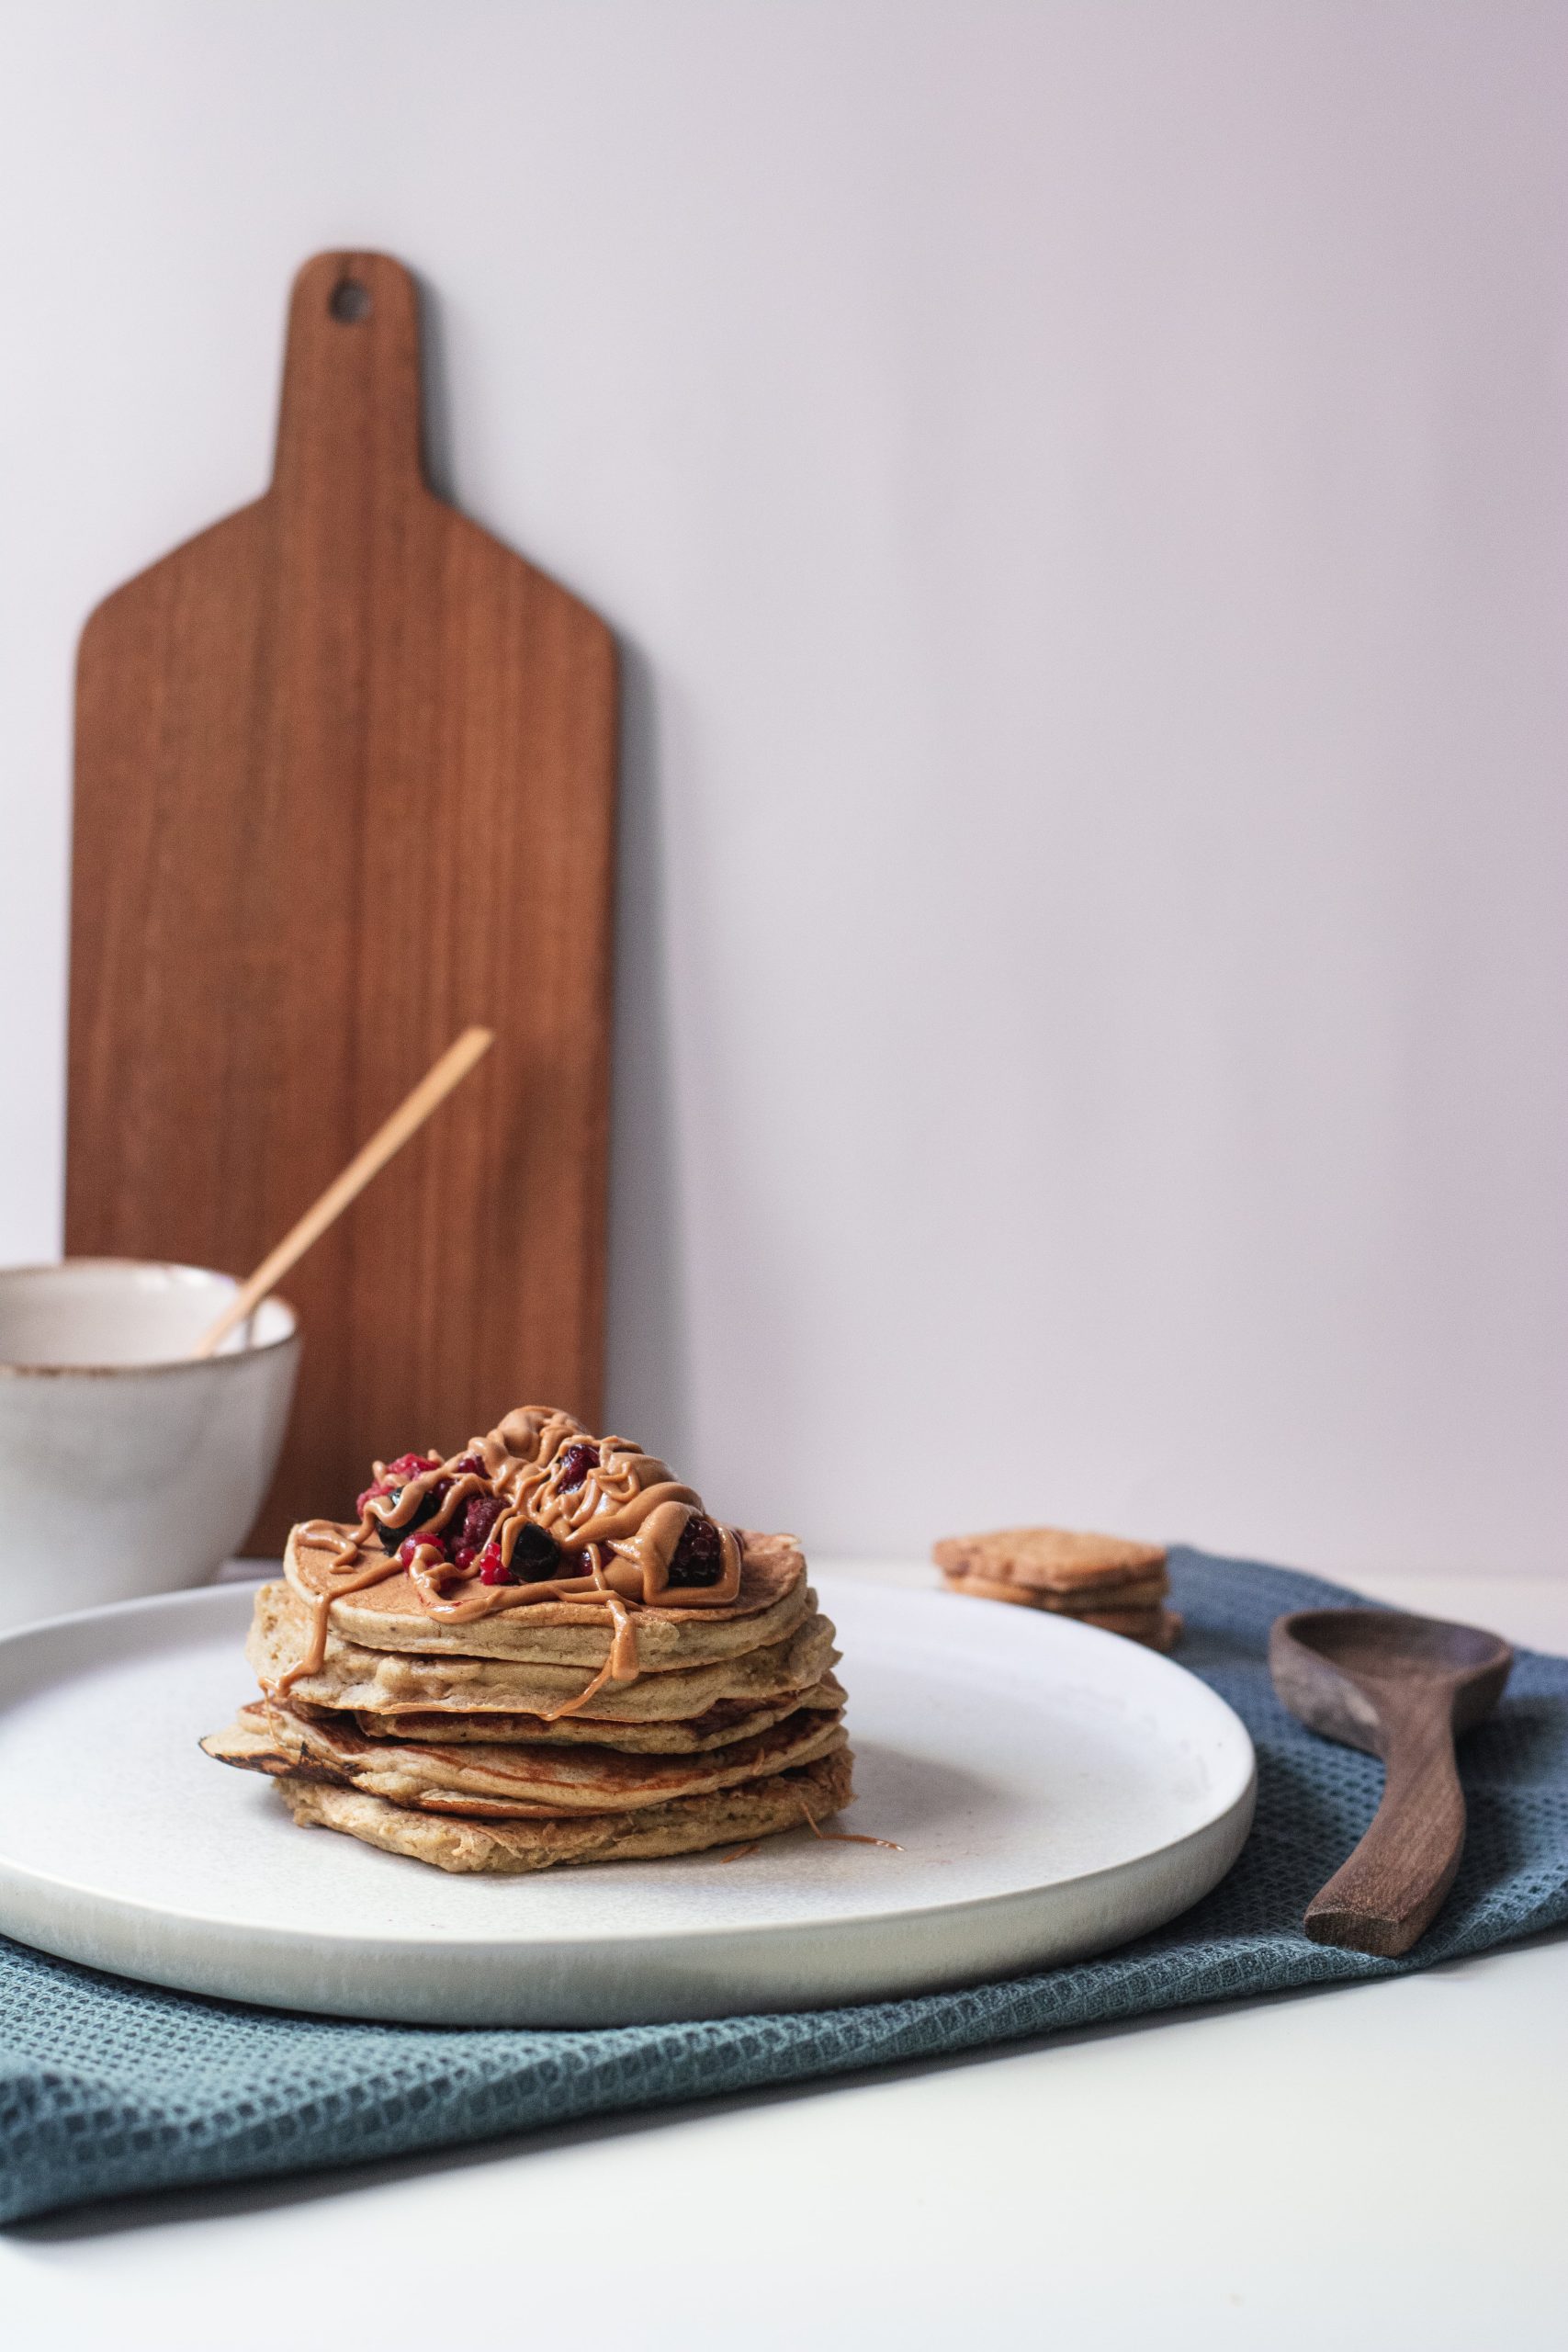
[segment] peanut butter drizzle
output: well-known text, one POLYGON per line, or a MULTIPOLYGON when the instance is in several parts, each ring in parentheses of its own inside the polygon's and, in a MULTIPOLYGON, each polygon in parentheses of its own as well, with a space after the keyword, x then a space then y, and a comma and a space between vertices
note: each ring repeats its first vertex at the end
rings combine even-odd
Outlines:
MULTIPOLYGON (((384 1580, 389 1572, 395 1572, 399 1566, 394 1556, 384 1563, 375 1561, 364 1574, 337 1580, 330 1589, 315 1597, 310 1604, 312 1613, 310 1636, 304 1656, 273 1681, 262 1680, 263 1696, 273 1702, 286 1697, 299 1679, 319 1672, 324 1660, 332 1604, 337 1600, 384 1580)), ((314 1521, 307 1523, 306 1532, 329 1523, 314 1521)))
MULTIPOLYGON (((266 1698, 282 1699, 300 1679, 321 1669, 333 1602, 405 1572, 396 1548, 365 1559, 364 1547, 374 1534, 407 1526, 434 1488, 448 1481, 440 1507, 422 1527, 406 1573, 424 1612, 440 1623, 462 1623, 532 1604, 565 1600, 603 1605, 613 1626, 610 1657, 583 1691, 552 1709, 530 1709, 547 1722, 578 1711, 610 1680, 628 1684, 640 1675, 635 1611, 657 1604, 669 1589, 669 1567, 689 1521, 703 1510, 695 1490, 674 1480, 666 1464, 617 1436, 596 1441, 570 1415, 530 1406, 509 1414, 496 1430, 406 1481, 394 1496, 371 1497, 347 1541, 331 1521, 310 1520, 297 1531, 305 1544, 333 1545, 323 1587, 312 1599, 310 1636, 304 1657, 263 1690, 266 1698), (488 1537, 508 1567, 525 1527, 541 1526, 562 1551, 578 1553, 588 1573, 540 1581, 486 1586, 475 1562, 459 1568, 423 1537, 438 1533, 476 1494, 498 1497, 504 1505, 488 1537), (561 1479, 577 1447, 591 1449, 596 1458, 568 1487, 561 1479), (483 1473, 457 1466, 476 1459, 483 1473)), ((714 1585, 676 1587, 681 1608, 725 1606, 738 1596, 743 1562, 735 1531, 720 1526, 721 1576, 714 1585)), ((386 1465, 374 1464, 378 1484, 386 1465)))
POLYGON ((815 1817, 802 1801, 801 1809, 805 1821, 821 1842, 852 1842, 863 1843, 888 1850, 900 1851, 905 1849, 897 1842, 863 1833, 825 1832, 820 1829, 815 1817))

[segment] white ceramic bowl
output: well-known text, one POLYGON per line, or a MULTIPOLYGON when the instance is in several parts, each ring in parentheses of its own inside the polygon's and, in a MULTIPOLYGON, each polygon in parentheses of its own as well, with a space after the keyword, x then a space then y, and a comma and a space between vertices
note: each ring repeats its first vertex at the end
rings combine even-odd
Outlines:
POLYGON ((80 1259, 52 1265, 0 1270, 0 1628, 192 1584, 209 1575, 245 1536, 274 1474, 292 1397, 299 1345, 295 1314, 281 1299, 271 1299, 208 1361, 188 1353, 238 1285, 220 1272, 152 1261, 80 1259))

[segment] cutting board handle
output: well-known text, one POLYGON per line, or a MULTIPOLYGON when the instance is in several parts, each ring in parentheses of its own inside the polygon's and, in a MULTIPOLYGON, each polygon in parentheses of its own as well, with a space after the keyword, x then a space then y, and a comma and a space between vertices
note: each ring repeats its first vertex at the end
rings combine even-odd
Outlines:
POLYGON ((318 254, 302 266, 291 294, 273 489, 299 514, 331 518, 341 498, 374 481, 378 491, 424 488, 417 291, 411 273, 389 255, 341 250, 318 254))

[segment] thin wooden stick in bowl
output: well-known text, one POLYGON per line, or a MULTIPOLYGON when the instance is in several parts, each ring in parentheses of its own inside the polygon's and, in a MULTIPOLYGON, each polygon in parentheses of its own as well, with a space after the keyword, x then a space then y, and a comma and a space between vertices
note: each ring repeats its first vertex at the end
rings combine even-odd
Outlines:
POLYGON ((493 1042, 493 1031, 472 1025, 449 1046, 400 1104, 243 1283, 203 1335, 192 1353, 197 1357, 211 1356, 231 1330, 254 1312, 287 1273, 468 1074, 493 1042))

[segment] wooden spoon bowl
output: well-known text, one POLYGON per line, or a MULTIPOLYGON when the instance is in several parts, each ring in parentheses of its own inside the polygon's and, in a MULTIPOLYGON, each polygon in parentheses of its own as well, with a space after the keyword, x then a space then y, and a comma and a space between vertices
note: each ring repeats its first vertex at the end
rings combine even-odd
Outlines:
POLYGON ((1376 1817, 1350 1858, 1307 1908, 1303 1926, 1311 1939, 1390 1958, 1406 1951, 1427 1928, 1451 1886, 1464 1845, 1465 1806, 1455 1758, 1454 1737, 1483 1721, 1500 1699, 1514 1659, 1508 1644, 1481 1629, 1393 1611, 1339 1609, 1293 1612, 1271 1628, 1269 1665, 1280 1701, 1310 1729, 1384 1759, 1386 1784, 1376 1817))

